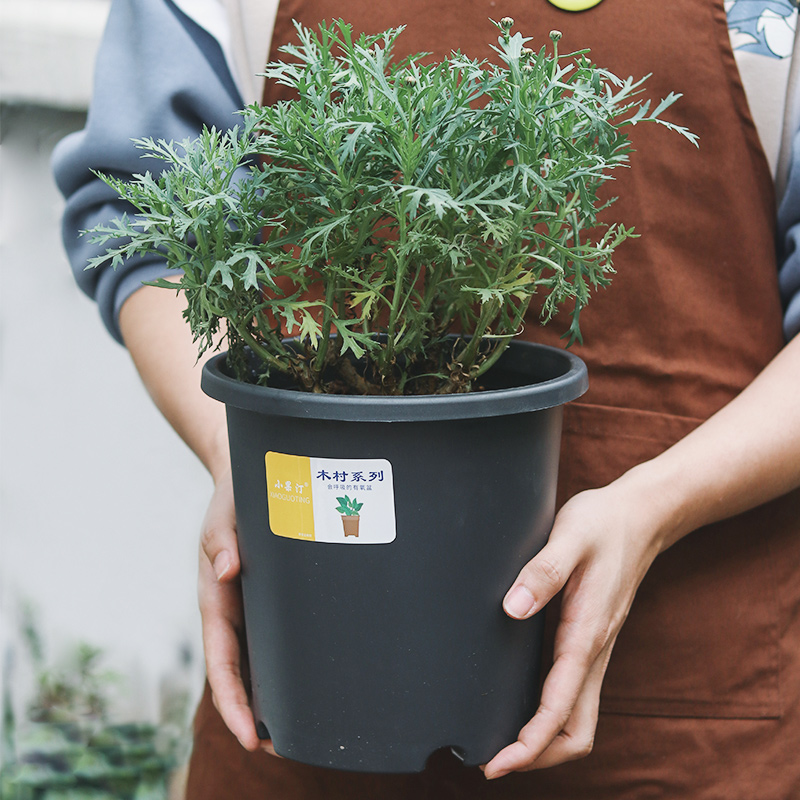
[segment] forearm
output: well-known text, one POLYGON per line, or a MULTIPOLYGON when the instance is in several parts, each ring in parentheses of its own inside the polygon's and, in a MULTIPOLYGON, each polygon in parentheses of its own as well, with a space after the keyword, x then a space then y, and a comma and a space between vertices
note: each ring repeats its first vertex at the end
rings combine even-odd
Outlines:
POLYGON ((197 348, 182 314, 185 303, 183 297, 165 289, 146 286, 138 290, 125 301, 120 312, 119 322, 125 344, 150 395, 167 420, 207 468, 216 482, 227 473, 229 466, 226 424, 223 405, 205 395, 200 388, 201 365, 211 354, 198 361, 197 348))
POLYGON ((660 550, 665 549, 692 530, 750 509, 800 486, 800 336, 784 348, 751 385, 720 411, 660 456, 633 469, 618 481, 618 487, 648 503, 660 533, 660 550))

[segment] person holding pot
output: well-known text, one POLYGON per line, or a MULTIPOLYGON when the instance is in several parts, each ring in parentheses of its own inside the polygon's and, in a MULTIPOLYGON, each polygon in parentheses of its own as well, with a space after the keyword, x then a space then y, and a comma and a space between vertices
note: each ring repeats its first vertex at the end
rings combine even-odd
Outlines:
MULTIPOLYGON (((115 0, 98 63, 96 92, 86 129, 62 143, 54 158, 58 184, 66 196, 65 238, 78 281, 97 302, 111 333, 126 345, 157 405, 210 471, 216 483, 201 540, 199 591, 209 684, 197 715, 188 793, 190 800, 275 797, 642 798, 781 800, 800 795, 800 435, 800 260, 795 245, 800 227, 800 163, 796 157, 800 104, 794 43, 797 11, 789 0, 743 2, 692 0, 646 5, 634 0, 575 3, 560 0, 465 6, 452 0, 430 3, 219 0, 115 0), (613 289, 597 296, 581 318, 591 390, 566 410, 558 513, 548 545, 522 570, 503 600, 506 614, 521 620, 557 602, 552 665, 544 683, 539 711, 517 738, 479 771, 438 753, 423 774, 390 776, 335 772, 276 758, 257 734, 242 675, 239 568, 224 411, 200 391, 196 351, 175 296, 140 283, 167 274, 159 260, 134 259, 118 270, 83 272, 93 246, 77 233, 122 212, 90 168, 132 175, 139 167, 134 135, 180 140, 196 134, 202 124, 230 127, 243 101, 280 99, 279 89, 249 77, 293 35, 292 18, 306 25, 343 15, 359 32, 406 24, 402 47, 441 56, 456 46, 473 57, 488 56, 489 18, 508 14, 524 33, 543 43, 551 29, 563 31, 562 51, 590 47, 593 59, 621 75, 653 73, 648 89, 655 97, 682 91, 675 118, 700 137, 699 152, 655 126, 634 130, 635 169, 617 179, 619 215, 642 236, 619 249, 613 289)), ((537 328, 532 318, 523 336, 555 344, 562 330, 537 328)))

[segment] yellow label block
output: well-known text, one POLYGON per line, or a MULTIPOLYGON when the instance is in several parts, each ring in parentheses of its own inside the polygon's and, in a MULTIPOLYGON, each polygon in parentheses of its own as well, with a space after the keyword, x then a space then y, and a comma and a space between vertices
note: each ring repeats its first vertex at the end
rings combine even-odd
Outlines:
POLYGON ((280 536, 313 541, 315 537, 310 458, 273 452, 266 452, 266 465, 270 527, 273 533, 280 536))
POLYGON ((603 0, 548 0, 551 4, 563 10, 575 12, 583 11, 591 8, 599 4, 603 0))

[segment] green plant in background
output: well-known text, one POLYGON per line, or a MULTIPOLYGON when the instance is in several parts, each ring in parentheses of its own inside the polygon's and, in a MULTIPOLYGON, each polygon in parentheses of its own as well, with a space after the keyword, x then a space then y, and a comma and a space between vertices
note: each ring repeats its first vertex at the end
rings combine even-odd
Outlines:
POLYGON ((19 724, 15 722, 8 684, 4 688, 4 759, 0 777, 0 799, 5 800, 167 800, 169 779, 176 768, 182 764, 187 754, 186 714, 188 709, 188 697, 172 705, 172 718, 162 720, 160 724, 134 723, 119 724, 112 722, 109 707, 114 688, 120 684, 120 677, 102 668, 102 651, 85 644, 77 645, 66 666, 56 669, 46 666, 42 643, 29 613, 23 623, 22 633, 36 677, 36 692, 28 707, 25 721, 19 724))
POLYGON ((265 75, 296 93, 296 100, 243 110, 242 128, 224 133, 208 129, 195 141, 177 144, 143 138, 135 144, 166 164, 158 178, 146 173, 126 182, 109 175, 103 179, 139 213, 93 230, 94 242, 113 245, 90 266, 112 261, 115 266, 134 253, 161 253, 182 276, 155 284, 183 291, 189 304, 185 313, 201 352, 214 346, 216 333, 225 328, 231 368, 239 379, 264 381, 278 373, 304 391, 373 394, 453 393, 473 390, 522 325, 534 297, 545 323, 564 305, 571 309, 568 343, 581 339, 579 317, 593 289, 609 284, 615 248, 634 232, 620 223, 603 221, 597 216, 611 204, 598 194, 614 169, 627 165, 632 148, 625 129, 640 122, 658 121, 696 143, 696 136, 660 117, 680 96, 672 93, 654 108, 640 94, 644 80, 622 79, 590 62, 587 51, 560 55, 558 31, 536 51, 529 48, 530 38, 511 32, 514 21, 506 17, 497 24, 500 66, 454 53, 440 63, 426 64, 423 55, 393 63, 390 54, 402 27, 353 40, 351 26, 339 21, 312 31, 297 25, 299 44, 281 48, 291 61, 268 64, 265 75))
POLYGON ((355 498, 351 499, 347 494, 343 497, 337 497, 336 499, 339 504, 336 510, 339 513, 346 516, 358 516, 361 508, 363 507, 363 503, 357 502, 355 498))

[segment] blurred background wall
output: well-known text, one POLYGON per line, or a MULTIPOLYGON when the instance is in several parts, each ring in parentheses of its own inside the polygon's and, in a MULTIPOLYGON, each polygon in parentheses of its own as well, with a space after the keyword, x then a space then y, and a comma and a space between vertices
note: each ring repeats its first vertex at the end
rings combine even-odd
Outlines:
POLYGON ((212 484, 204 471, 150 403, 124 349, 114 343, 101 325, 95 306, 75 287, 60 241, 61 200, 50 174, 49 160, 54 145, 63 136, 82 127, 91 88, 94 56, 108 10, 108 0, 0 0, 0 377, 0 639, 4 686, 12 691, 16 706, 23 706, 31 681, 21 652, 19 630, 22 608, 33 606, 42 639, 53 657, 82 640, 104 650, 107 664, 122 675, 127 688, 120 699, 122 717, 147 718, 157 714, 160 686, 175 680, 188 681, 194 696, 200 691, 203 672, 195 594, 197 535, 212 484))

